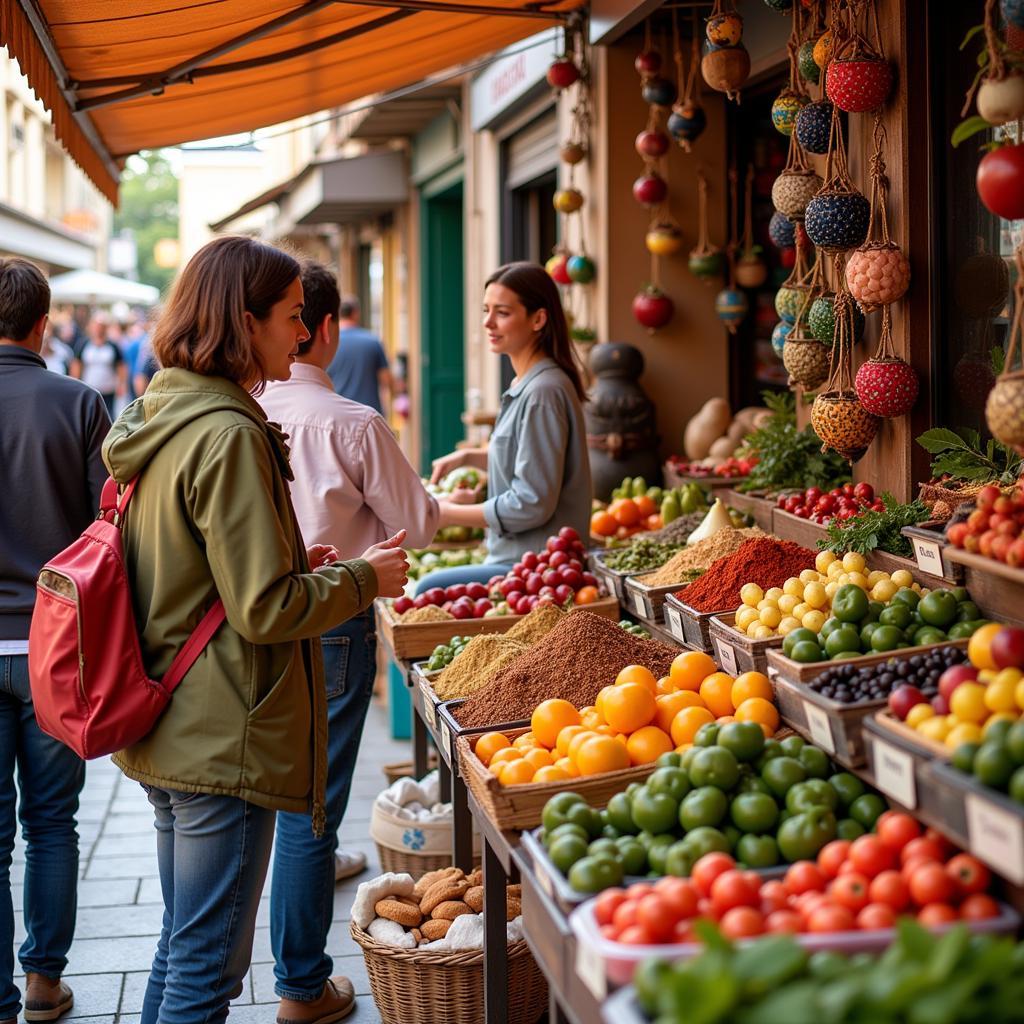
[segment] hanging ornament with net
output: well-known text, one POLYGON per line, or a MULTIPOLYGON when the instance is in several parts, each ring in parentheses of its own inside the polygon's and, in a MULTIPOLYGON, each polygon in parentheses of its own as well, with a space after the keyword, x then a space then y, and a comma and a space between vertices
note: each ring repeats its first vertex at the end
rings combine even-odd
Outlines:
POLYGON ((804 305, 811 288, 813 277, 813 268, 814 252, 806 241, 798 238, 795 250, 795 260, 793 268, 788 276, 776 293, 775 300, 776 311, 780 318, 790 323, 795 323, 798 313, 804 305))
POLYGON ((737 287, 736 274, 736 256, 739 248, 738 229, 738 205, 737 172, 733 167, 729 172, 731 207, 730 211, 731 229, 726 253, 728 277, 727 286, 717 294, 715 301, 716 312, 730 334, 734 334, 746 316, 749 308, 746 294, 737 287))
POLYGON ((830 364, 828 348, 815 339, 808 326, 807 317, 811 304, 821 288, 821 260, 815 260, 813 267, 808 267, 808 245, 804 242, 797 245, 797 261, 793 272, 776 295, 776 311, 782 318, 779 325, 786 324, 789 329, 779 333, 784 333, 781 356, 788 372, 790 386, 798 385, 809 391, 819 387, 827 378, 830 364))
POLYGON ((807 206, 823 185, 822 178, 810 167, 805 153, 794 135, 789 140, 789 150, 785 167, 775 180, 772 189, 772 200, 776 210, 791 221, 799 221, 804 219, 807 206))
POLYGON ((867 241, 851 254, 846 266, 846 280, 851 294, 865 313, 899 300, 908 290, 910 278, 910 264, 902 250, 891 240, 887 214, 888 184, 883 150, 887 135, 880 117, 876 113, 873 134, 874 150, 870 163, 870 170, 872 185, 870 214, 867 241))
POLYGON ((789 83, 778 95, 772 103, 771 116, 773 124, 780 133, 788 137, 793 134, 799 113, 810 101, 799 73, 798 56, 802 31, 802 3, 795 3, 792 9, 792 27, 787 46, 789 58, 789 83))
POLYGON ((876 353, 859 367, 855 379, 855 390, 862 405, 867 412, 882 418, 896 418, 907 414, 913 407, 918 396, 919 386, 917 375, 908 363, 896 355, 891 332, 891 311, 888 305, 883 307, 881 332, 876 353))
POLYGON ((1014 292, 1014 308, 1003 371, 988 396, 985 408, 986 422, 993 435, 1002 442, 1024 455, 1024 366, 1016 366, 1024 353, 1022 338, 1024 334, 1024 247, 1019 247, 1015 253, 1016 270, 1017 274, 1014 292))
MULTIPOLYGON (((684 72, 683 59, 676 10, 673 10, 674 59, 676 63, 679 99, 673 107, 667 122, 668 131, 684 151, 690 153, 693 144, 706 128, 706 114, 699 102, 696 85, 697 71, 700 59, 697 17, 694 11, 693 18, 690 60, 689 68, 684 72)), ((738 19, 741 31, 743 20, 734 14, 733 18, 738 19)))
MULTIPOLYGON (((834 345, 836 324, 834 310, 836 296, 828 279, 828 260, 821 259, 815 269, 818 280, 812 284, 813 297, 807 313, 808 326, 813 336, 829 348, 834 345)), ((865 316, 854 303, 852 307, 852 343, 857 344, 863 339, 865 324, 865 316)))
POLYGON ((671 107, 677 97, 676 86, 672 79, 662 74, 663 62, 661 48, 654 45, 651 19, 647 18, 644 25, 644 40, 643 49, 633 63, 641 78, 641 95, 646 104, 666 110, 671 107))
POLYGON ((767 279, 768 269, 760 254, 760 248, 754 244, 752 223, 753 211, 753 189, 754 169, 752 163, 747 169, 745 188, 744 219, 744 230, 740 253, 735 265, 735 276, 737 284, 744 288, 753 289, 761 287, 767 279))
POLYGON ((819 84, 821 74, 821 70, 814 58, 814 49, 818 39, 824 31, 822 20, 822 11, 823 3, 819 0, 810 0, 810 8, 809 15, 805 23, 805 31, 797 55, 798 70, 802 81, 808 86, 819 84))
MULTIPOLYGON (((644 75, 641 71, 645 100, 648 104, 648 117, 646 127, 636 136, 635 147, 644 162, 644 172, 633 182, 632 193, 635 201, 651 210, 658 208, 666 201, 668 194, 668 184, 661 171, 663 158, 670 148, 671 141, 663 126, 665 110, 663 104, 647 99, 650 88, 656 91, 661 87, 656 83, 668 80, 644 75)), ((642 56, 659 53, 653 47, 650 21, 645 22, 645 42, 642 56)), ((657 67, 661 68, 661 58, 658 54, 657 67)), ((674 98, 675 86, 670 83, 674 98)))
POLYGON ((589 62, 587 58, 586 45, 582 37, 577 35, 577 43, 580 47, 582 57, 580 71, 581 86, 577 94, 576 102, 572 110, 570 133, 568 139, 560 145, 559 156, 562 162, 572 167, 581 163, 588 158, 591 121, 589 62))
POLYGON ((706 282, 721 275, 723 267, 723 252, 710 242, 708 207, 708 182, 702 167, 698 172, 698 235, 697 246, 689 253, 688 267, 690 272, 706 282))
MULTIPOLYGON (((701 61, 701 73, 707 85, 714 90, 725 93, 728 99, 739 102, 741 89, 749 77, 751 64, 749 54, 741 41, 721 43, 714 43, 709 36, 708 48, 701 61)), ((742 20, 731 3, 721 0, 715 0, 707 24, 734 25, 739 19, 740 35, 742 28, 742 20)), ((727 30, 723 29, 723 38, 729 34, 727 30)))
POLYGON ((874 111, 885 103, 892 88, 893 76, 891 65, 885 60, 875 0, 846 0, 845 18, 836 1, 836 12, 833 17, 833 47, 826 71, 826 95, 839 109, 847 113, 861 113, 874 111))

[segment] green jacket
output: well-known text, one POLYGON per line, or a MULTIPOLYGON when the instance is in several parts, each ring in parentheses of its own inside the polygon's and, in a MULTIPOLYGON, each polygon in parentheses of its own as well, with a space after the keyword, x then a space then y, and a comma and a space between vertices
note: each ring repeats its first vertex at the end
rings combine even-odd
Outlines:
POLYGON ((266 808, 313 813, 314 830, 321 828, 327 765, 326 698, 319 635, 369 606, 376 595, 377 579, 369 562, 354 559, 311 573, 289 495, 290 470, 285 439, 246 391, 227 380, 171 368, 157 373, 144 396, 124 409, 104 443, 103 455, 111 474, 121 485, 141 473, 124 525, 124 545, 145 667, 152 678, 160 679, 194 627, 219 594, 228 617, 179 686, 151 734, 113 758, 126 775, 146 784, 184 791, 233 795, 266 808))

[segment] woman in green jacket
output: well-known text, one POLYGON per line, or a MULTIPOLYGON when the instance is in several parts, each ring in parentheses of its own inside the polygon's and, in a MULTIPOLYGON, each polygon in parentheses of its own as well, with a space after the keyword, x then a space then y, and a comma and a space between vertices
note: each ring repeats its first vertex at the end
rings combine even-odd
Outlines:
MULTIPOLYGON (((304 548, 289 496, 290 471, 286 441, 253 398, 267 380, 286 380, 299 343, 309 337, 300 317, 303 302, 298 263, 290 256, 252 239, 229 237, 209 242, 185 267, 154 333, 153 348, 162 366, 144 396, 127 407, 104 444, 104 458, 118 484, 141 477, 124 525, 124 542, 146 670, 158 680, 212 602, 221 597, 227 618, 183 680, 151 734, 114 757, 125 774, 142 783, 155 810, 159 869, 166 912, 141 1015, 144 1024, 192 1024, 222 1021, 249 965, 257 910, 271 850, 276 810, 311 813, 311 828, 322 829, 326 758, 325 688, 318 637, 383 596, 400 595, 407 566, 398 535, 356 560, 341 563, 329 547, 304 548)), ((352 993, 331 991, 329 1000, 343 1010, 352 993)))

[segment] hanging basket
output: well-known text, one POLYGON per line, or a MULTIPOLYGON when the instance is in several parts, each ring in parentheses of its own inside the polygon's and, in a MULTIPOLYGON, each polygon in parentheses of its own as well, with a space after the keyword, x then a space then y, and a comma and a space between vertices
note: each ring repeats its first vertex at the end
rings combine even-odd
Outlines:
POLYGON ((827 190, 823 188, 807 204, 804 219, 808 235, 815 246, 829 253, 844 252, 862 245, 866 238, 870 217, 870 203, 858 190, 827 190))
POLYGON ((893 78, 892 69, 888 61, 876 54, 866 54, 852 57, 835 57, 829 62, 826 73, 826 95, 841 110, 847 113, 861 113, 874 111, 884 104, 891 90, 893 78))
POLYGON ((792 332, 794 325, 784 321, 779 321, 773 330, 771 338, 772 349, 778 358, 783 359, 784 355, 784 346, 789 334, 792 332))
POLYGON ((799 312, 806 302, 809 290, 808 286, 800 284, 790 285, 785 284, 776 292, 775 303, 775 309, 778 316, 783 320, 790 323, 795 323, 799 312))
POLYGON ((713 46, 736 46, 741 42, 743 27, 743 19, 734 9, 714 14, 707 18, 705 32, 708 43, 713 46))
POLYGON ((856 374, 855 389, 862 406, 868 413, 883 418, 897 418, 907 414, 913 407, 918 396, 919 386, 917 375, 909 364, 897 357, 887 355, 870 359, 861 365, 856 374))
POLYGON ((899 300, 908 290, 910 279, 910 264, 900 247, 891 242, 878 242, 863 245, 851 255, 846 266, 846 281, 851 294, 864 312, 869 312, 899 300))
POLYGON ((789 220, 803 220, 810 202, 822 187, 822 178, 809 168, 802 170, 783 170, 776 179, 772 188, 772 200, 776 210, 789 220))
POLYGON ((767 279, 768 267, 757 253, 743 253, 735 264, 735 275, 737 284, 744 288, 753 289, 761 287, 767 279))
POLYGON ((728 99, 738 101, 740 93, 750 74, 750 57, 745 47, 741 44, 736 46, 716 48, 705 54, 701 62, 701 73, 707 85, 714 90, 725 93, 728 99))
POLYGON ((1024 454, 1024 368, 1016 369, 1015 364, 1020 353, 1024 331, 1024 246, 1017 248, 1015 255, 1017 275, 1015 286, 1014 309, 1005 359, 1005 368, 989 394, 985 406, 986 422, 994 437, 1019 452, 1024 454))
POLYGON ((789 385, 799 384, 809 391, 816 389, 827 380, 829 373, 829 349, 813 338, 798 333, 794 326, 785 339, 782 351, 783 363, 789 374, 789 385))
POLYGON ((749 309, 749 304, 745 293, 735 288, 726 288, 719 292, 715 301, 715 309, 717 314, 730 333, 734 334, 746 316, 749 309))
POLYGON ((811 423, 822 442, 822 450, 831 449, 852 464, 862 458, 877 433, 879 419, 866 411, 853 390, 830 390, 819 395, 815 398, 811 411, 811 423))
MULTIPOLYGON (((792 248, 795 244, 795 226, 788 216, 776 207, 776 211, 772 216, 769 223, 768 232, 770 240, 777 248, 782 249, 792 248)), ((774 187, 773 189, 773 203, 774 201, 774 187)))
POLYGON ((786 88, 777 96, 772 105, 771 116, 774 127, 782 134, 788 137, 792 135, 797 122, 798 115, 809 103, 808 97, 790 88, 786 88))
MULTIPOLYGON (((830 348, 834 344, 836 325, 834 311, 835 294, 827 292, 815 298, 810 307, 807 315, 809 331, 818 340, 830 348)), ((856 305, 853 309, 853 344, 859 343, 863 337, 865 326, 865 317, 856 305)))
POLYGON ((811 84, 819 84, 821 70, 814 59, 815 40, 808 40, 802 43, 798 52, 798 69, 802 79, 811 84))
POLYGON ((803 107, 798 114, 795 128, 797 141, 806 152, 818 155, 825 155, 828 151, 833 105, 828 99, 813 101, 803 107))
POLYGON ((670 134, 685 151, 689 152, 692 145, 705 129, 707 124, 706 114, 703 107, 691 100, 687 100, 681 104, 675 105, 667 121, 667 127, 670 134))

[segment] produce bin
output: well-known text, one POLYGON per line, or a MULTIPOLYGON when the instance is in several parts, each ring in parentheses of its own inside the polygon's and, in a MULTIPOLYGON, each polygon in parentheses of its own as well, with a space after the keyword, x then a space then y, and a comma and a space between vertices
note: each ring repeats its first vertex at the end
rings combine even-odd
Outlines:
POLYGON ((667 597, 684 589, 687 584, 679 582, 661 586, 651 586, 643 583, 638 575, 626 578, 625 585, 626 594, 623 604, 625 608, 641 619, 654 624, 662 623, 664 617, 664 605, 667 597))
POLYGON ((527 719, 509 722, 502 722, 480 726, 467 727, 459 723, 453 712, 466 702, 466 697, 438 703, 436 707, 439 748, 446 762, 457 772, 458 768, 458 755, 455 741, 462 736, 476 737, 485 733, 495 731, 507 734, 528 731, 530 723, 527 719))
POLYGON ((611 569, 605 563, 605 556, 608 552, 590 552, 587 557, 589 569, 598 580, 600 585, 606 592, 615 596, 621 605, 626 605, 628 601, 625 588, 626 581, 633 573, 629 571, 625 572, 611 569))
POLYGON ((722 670, 733 676, 749 671, 766 672, 768 651, 773 648, 780 648, 784 640, 783 636, 775 636, 760 640, 754 640, 734 627, 735 613, 731 611, 727 613, 712 615, 710 622, 710 634, 714 648, 714 656, 722 670))
POLYGON ((732 610, 726 609, 709 612, 700 612, 687 605, 679 598, 674 595, 683 588, 679 587, 666 596, 663 608, 664 619, 669 633, 678 641, 695 650, 711 653, 713 649, 710 633, 710 625, 712 617, 732 610))
MULTIPOLYGON (((766 532, 771 532, 773 523, 772 514, 775 507, 775 497, 767 497, 762 493, 742 493, 732 488, 719 495, 729 507, 752 516, 756 525, 766 532)), ((737 481, 733 481, 734 487, 737 481)))
POLYGON ((825 538, 828 534, 825 525, 817 523, 809 519, 804 519, 775 506, 772 511, 772 521, 771 532, 781 540, 791 541, 816 552, 818 548, 818 541, 825 538))

